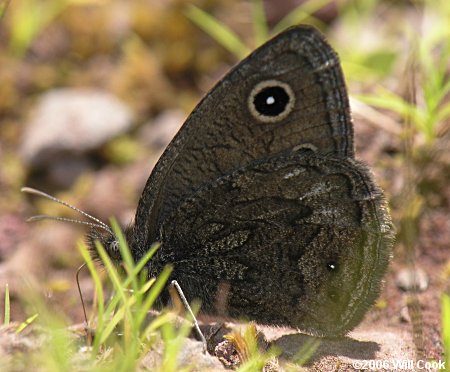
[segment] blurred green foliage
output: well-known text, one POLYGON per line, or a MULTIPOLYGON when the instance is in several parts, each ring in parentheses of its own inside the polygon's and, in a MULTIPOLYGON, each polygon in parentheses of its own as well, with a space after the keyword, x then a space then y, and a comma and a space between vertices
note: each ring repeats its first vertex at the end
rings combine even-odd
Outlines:
POLYGON ((332 2, 332 0, 307 0, 293 9, 270 30, 268 24, 262 0, 251 0, 251 23, 253 27, 253 41, 252 45, 247 46, 240 36, 229 26, 194 5, 189 6, 186 15, 210 36, 231 53, 235 55, 237 59, 242 59, 254 49, 264 43, 271 36, 273 36, 287 28, 300 23, 307 23, 315 25, 324 25, 313 14, 325 6, 332 2))
MULTIPOLYGON (((134 263, 123 236, 114 220, 112 226, 119 239, 120 252, 124 258, 123 273, 111 261, 105 250, 99 243, 96 247, 106 270, 106 283, 102 282, 101 275, 85 245, 80 243, 79 248, 93 279, 97 301, 94 305, 95 313, 89 324, 95 323, 95 334, 92 343, 82 359, 75 337, 68 328, 68 322, 62 314, 58 314, 44 303, 37 290, 31 289, 28 295, 30 310, 38 312, 18 327, 17 332, 21 332, 25 326, 32 322, 37 323, 44 327, 41 331, 46 339, 37 352, 28 353, 26 360, 10 359, 3 367, 7 370, 16 370, 18 365, 32 367, 38 366, 44 370, 53 371, 69 371, 81 369, 95 371, 111 370, 126 371, 137 370, 143 357, 157 342, 163 343, 164 349, 158 370, 171 372, 179 371, 178 356, 185 340, 191 329, 191 321, 185 321, 177 327, 174 313, 164 312, 149 320, 149 312, 170 275, 170 268, 165 268, 157 279, 153 278, 148 281, 142 269, 155 253, 159 246, 153 246, 138 263, 134 263), (113 293, 106 303, 105 286, 113 287, 113 293)), ((5 315, 9 308, 9 304, 5 302, 5 315)), ((90 332, 90 325, 87 325, 87 332, 90 332)))
POLYGON ((88 267, 94 281, 98 300, 97 305, 95 335, 92 347, 91 362, 95 364, 95 360, 104 353, 105 348, 113 348, 106 361, 109 367, 114 366, 120 370, 129 371, 137 369, 142 358, 150 349, 159 336, 159 329, 164 343, 164 352, 160 369, 164 371, 178 371, 178 355, 185 340, 191 329, 191 322, 186 321, 177 330, 174 314, 163 312, 148 323, 148 313, 167 282, 171 271, 171 267, 166 267, 157 278, 148 279, 144 267, 156 252, 159 246, 154 244, 138 263, 135 264, 125 239, 116 221, 112 220, 111 226, 118 239, 120 252, 123 259, 123 266, 125 277, 119 272, 101 244, 97 242, 96 249, 106 269, 108 279, 114 290, 105 307, 105 299, 102 282, 90 254, 84 244, 79 244, 80 251, 88 267))
POLYGON ((9 3, 9 0, 1 0, 0 3, 0 19, 1 19, 6 11, 7 8, 9 3))
MULTIPOLYGON (((18 102, 31 93, 36 93, 55 86, 96 86, 110 90, 127 101, 137 112, 139 121, 154 113, 182 102, 173 88, 174 80, 192 91, 192 82, 203 74, 216 68, 225 55, 218 49, 203 48, 204 42, 189 20, 196 24, 239 60, 269 37, 294 24, 306 22, 325 29, 325 25, 315 16, 315 12, 330 4, 332 0, 307 0, 295 8, 269 28, 262 0, 252 0, 248 9, 248 26, 234 21, 229 25, 230 17, 223 21, 218 18, 234 7, 237 11, 240 5, 233 1, 175 1, 157 5, 151 1, 133 0, 125 5, 113 0, 19 0, 11 3, 3 2, 0 10, 5 13, 2 25, 6 48, 0 48, 0 61, 2 65, 0 96, 0 113, 23 117, 18 111, 18 102), (238 31, 253 32, 253 42, 248 45, 238 31), (30 73, 21 78, 25 64, 30 73), (117 16, 122 11, 125 16, 117 16)), ((431 144, 439 131, 439 125, 450 116, 450 106, 445 103, 450 86, 446 78, 446 65, 449 55, 449 32, 447 27, 450 15, 448 2, 444 0, 426 1, 415 5, 440 16, 433 18, 434 24, 420 35, 412 31, 406 17, 381 28, 380 32, 389 36, 370 45, 360 47, 366 26, 383 20, 373 18, 383 16, 378 7, 386 13, 408 11, 408 6, 375 0, 363 1, 346 0, 337 2, 339 22, 338 33, 346 37, 330 35, 332 42, 340 53, 347 79, 366 85, 376 82, 377 88, 357 97, 365 102, 380 108, 386 109, 412 121, 416 129, 423 134, 427 143, 431 144), (384 87, 383 81, 394 73, 397 65, 404 62, 402 44, 416 45, 415 60, 423 102, 417 104, 406 102, 400 93, 384 87)), ((189 111, 193 103, 184 108, 189 111)))
POLYGON ((433 27, 428 26, 421 30, 416 30, 417 24, 410 24, 406 21, 402 22, 404 32, 405 42, 410 46, 407 57, 412 65, 409 70, 410 74, 404 79, 411 79, 410 83, 414 85, 414 99, 410 101, 401 94, 405 92, 397 93, 385 88, 380 83, 370 94, 358 96, 361 100, 376 107, 389 110, 401 117, 404 122, 411 122, 416 130, 423 136, 427 146, 431 147, 450 117, 450 103, 448 99, 450 91, 450 81, 448 77, 448 62, 450 58, 450 30, 448 26, 450 21, 450 6, 448 1, 437 0, 424 2, 422 11, 425 17, 432 17, 433 27))
POLYGON ((269 350, 261 351, 260 347, 258 344, 258 334, 255 323, 251 322, 244 328, 243 332, 234 331, 224 336, 225 339, 231 343, 239 356, 239 359, 242 363, 236 371, 241 372, 262 371, 266 365, 280 354, 280 350, 275 347, 271 347, 269 350))
POLYGON ((230 28, 199 8, 191 5, 186 13, 188 17, 212 37, 221 45, 236 56, 239 60, 243 58, 251 51, 240 38, 230 28))
POLYGON ((58 14, 62 12, 64 8, 68 5, 68 2, 59 0, 36 1, 34 0, 21 0, 14 3, 10 9, 11 15, 10 42, 9 46, 12 52, 18 56, 22 56, 28 48, 33 40, 37 37, 42 30, 51 23, 58 14))
POLYGON ((10 321, 10 297, 8 284, 7 283, 5 287, 4 306, 4 317, 3 324, 5 325, 9 325, 10 321))
POLYGON ((446 371, 450 371, 450 294, 444 293, 441 298, 441 303, 442 325, 442 340, 444 347, 444 359, 446 371))

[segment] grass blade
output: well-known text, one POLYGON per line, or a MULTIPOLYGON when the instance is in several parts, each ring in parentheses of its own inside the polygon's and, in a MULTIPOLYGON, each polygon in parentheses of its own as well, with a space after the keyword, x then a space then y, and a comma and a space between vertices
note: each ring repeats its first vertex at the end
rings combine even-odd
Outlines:
POLYGON ((10 323, 10 302, 9 287, 7 283, 5 286, 5 290, 4 309, 4 325, 9 325, 10 323))
POLYGON ((15 332, 17 334, 23 331, 25 328, 36 320, 38 316, 38 313, 36 313, 28 318, 18 326, 15 332))
POLYGON ((116 220, 111 218, 111 226, 114 233, 118 241, 120 251, 122 259, 124 263, 125 270, 128 275, 126 276, 130 279, 131 285, 134 291, 137 292, 139 288, 138 287, 137 273, 133 275, 132 273, 135 266, 134 260, 131 254, 130 250, 123 234, 116 220))
POLYGON ((152 306, 163 289, 168 280, 172 270, 171 266, 166 266, 163 270, 158 276, 150 292, 147 296, 142 306, 143 311, 137 314, 137 322, 139 326, 143 323, 148 311, 152 306))
POLYGON ((441 309, 442 317, 442 337, 444 352, 444 362, 446 367, 445 370, 450 371, 450 296, 444 293, 441 298, 442 310, 441 309))
POLYGON ((264 43, 269 37, 268 26, 265 12, 264 8, 264 4, 262 0, 252 0, 252 21, 256 46, 257 47, 264 43))
MULTIPOLYGON (((161 246, 158 244, 154 244, 150 249, 138 263, 132 270, 130 274, 127 277, 122 284, 122 288, 127 288, 131 283, 132 279, 131 276, 135 276, 139 274, 146 264, 153 256, 157 250, 161 246)), ((114 308, 116 308, 120 301, 120 297, 114 296, 109 303, 106 309, 106 313, 111 314, 114 308)))
MULTIPOLYGON (((97 294, 97 332, 101 332, 104 328, 104 316, 105 312, 104 305, 104 293, 101 280, 98 274, 93 261, 84 243, 79 243, 78 248, 87 266, 92 278, 94 282, 95 293, 97 294)), ((98 340, 97 336, 94 340, 93 351, 94 355, 98 352, 100 345, 97 341, 98 340)))
POLYGON ((310 0, 303 3, 294 9, 290 12, 273 28, 272 33, 276 34, 291 26, 302 23, 309 18, 314 18, 314 23, 318 26, 323 26, 322 22, 312 16, 312 14, 329 4, 332 0, 310 0))
POLYGON ((236 56, 240 60, 250 53, 250 49, 243 43, 236 33, 235 33, 228 27, 210 15, 194 5, 189 5, 186 12, 188 18, 226 49, 236 56))
POLYGON ((2 19, 5 14, 7 9, 10 2, 10 0, 0 0, 0 20, 2 19))
POLYGON ((311 337, 302 345, 300 349, 294 357, 293 359, 294 363, 300 366, 302 366, 309 361, 322 342, 318 339, 313 337, 311 337))

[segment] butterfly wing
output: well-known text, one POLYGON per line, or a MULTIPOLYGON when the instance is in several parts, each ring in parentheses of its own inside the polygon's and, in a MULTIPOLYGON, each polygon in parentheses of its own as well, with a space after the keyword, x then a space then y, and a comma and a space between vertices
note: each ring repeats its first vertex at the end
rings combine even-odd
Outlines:
POLYGON ((309 26, 290 28, 266 43, 241 62, 212 89, 197 106, 159 160, 148 180, 138 206, 132 244, 134 250, 145 251, 158 236, 159 226, 180 201, 191 194, 200 186, 246 164, 302 145, 316 149, 318 153, 347 157, 353 157, 353 133, 345 84, 337 56, 319 32, 309 26))
POLYGON ((359 322, 378 294, 381 281, 389 260, 391 241, 391 224, 382 195, 364 166, 352 159, 338 159, 302 152, 254 162, 208 184, 178 206, 161 227, 162 247, 154 261, 157 266, 151 267, 154 275, 167 263, 173 265, 173 278, 179 282, 189 300, 199 298, 202 302, 202 310, 209 313, 248 318, 263 323, 293 326, 317 335, 335 336, 344 334, 359 322))

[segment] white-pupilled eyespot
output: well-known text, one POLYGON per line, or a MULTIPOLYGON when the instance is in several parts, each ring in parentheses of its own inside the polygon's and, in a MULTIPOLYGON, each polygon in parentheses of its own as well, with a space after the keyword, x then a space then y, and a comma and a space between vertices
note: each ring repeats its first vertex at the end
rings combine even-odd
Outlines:
POLYGON ((336 272, 338 270, 338 266, 336 262, 332 261, 327 263, 327 267, 328 271, 332 272, 336 272))
POLYGON ((256 119, 262 122, 269 123, 277 122, 285 118, 293 109, 295 102, 295 96, 290 86, 286 83, 273 79, 260 82, 252 89, 248 99, 248 106, 251 113, 256 119))

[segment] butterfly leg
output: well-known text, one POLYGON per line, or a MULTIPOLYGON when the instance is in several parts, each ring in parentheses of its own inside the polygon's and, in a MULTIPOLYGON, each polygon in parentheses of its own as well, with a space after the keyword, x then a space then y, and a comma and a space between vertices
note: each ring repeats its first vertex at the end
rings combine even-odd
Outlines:
POLYGON ((195 330, 203 345, 203 351, 206 352, 207 350, 207 342, 205 337, 200 329, 198 322, 180 286, 176 280, 172 280, 169 286, 169 290, 171 294, 172 297, 175 290, 177 294, 183 305, 185 309, 189 314, 192 319, 193 325, 195 330))

